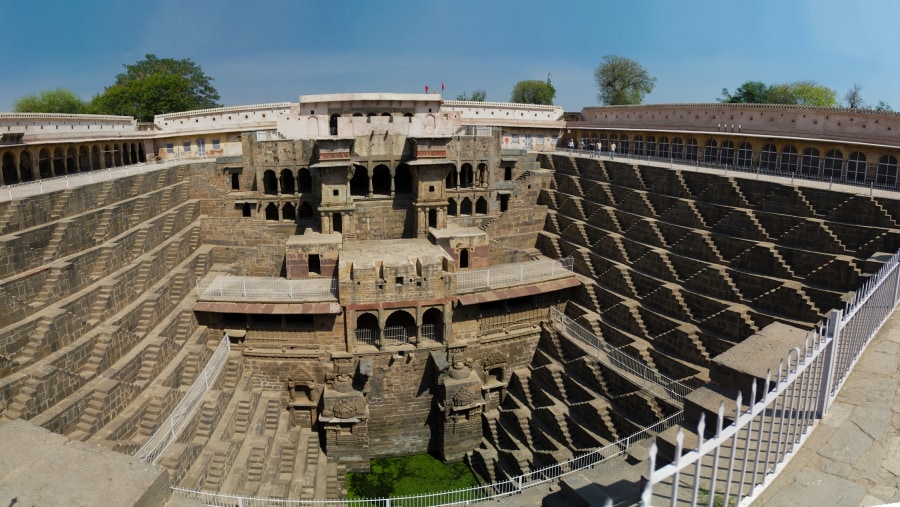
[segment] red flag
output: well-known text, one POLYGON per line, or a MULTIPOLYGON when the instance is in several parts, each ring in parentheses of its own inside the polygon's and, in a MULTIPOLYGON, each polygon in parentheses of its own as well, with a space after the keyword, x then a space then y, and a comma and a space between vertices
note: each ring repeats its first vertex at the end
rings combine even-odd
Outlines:
POLYGON ((444 84, 442 80, 441 88, 442 92, 443 92, 445 88, 444 89, 444 84))
POLYGON ((425 85, 425 93, 427 94, 429 89, 428 85, 425 85))

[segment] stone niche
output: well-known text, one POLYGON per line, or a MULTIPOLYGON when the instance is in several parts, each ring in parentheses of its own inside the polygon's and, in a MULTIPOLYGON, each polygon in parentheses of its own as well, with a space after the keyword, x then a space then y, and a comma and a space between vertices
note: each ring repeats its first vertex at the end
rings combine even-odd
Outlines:
POLYGON ((443 460, 448 462, 461 461, 469 451, 478 446, 482 437, 482 426, 481 417, 485 403, 481 392, 482 382, 480 378, 461 358, 457 357, 450 366, 443 378, 443 400, 438 403, 443 416, 441 428, 441 452, 443 460))
POLYGON ((470 268, 488 268, 490 263, 489 235, 481 229, 473 227, 452 227, 439 230, 432 229, 429 233, 435 243, 440 246, 455 259, 457 268, 461 269, 470 268))
POLYGON ((302 279, 319 277, 330 278, 335 275, 342 246, 342 236, 338 233, 325 234, 314 232, 308 229, 303 235, 290 236, 286 242, 285 257, 287 279, 302 279))

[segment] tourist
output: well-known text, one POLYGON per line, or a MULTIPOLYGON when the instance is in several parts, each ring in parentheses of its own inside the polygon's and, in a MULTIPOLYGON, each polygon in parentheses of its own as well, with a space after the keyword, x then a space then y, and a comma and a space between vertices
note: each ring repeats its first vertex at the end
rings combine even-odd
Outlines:
POLYGON ((614 159, 616 147, 616 144, 614 143, 613 142, 610 146, 610 159, 614 159))
POLYGON ((572 139, 571 138, 568 142, 568 152, 572 153, 571 152, 574 150, 574 140, 572 139))
POLYGON ((596 153, 596 157, 599 158, 600 158, 601 154, 602 143, 601 141, 597 141, 595 147, 596 153))

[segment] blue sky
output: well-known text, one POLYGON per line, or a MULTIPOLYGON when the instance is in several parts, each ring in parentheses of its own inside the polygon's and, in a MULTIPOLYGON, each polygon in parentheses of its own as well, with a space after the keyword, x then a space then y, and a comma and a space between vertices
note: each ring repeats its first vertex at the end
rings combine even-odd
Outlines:
POLYGON ((304 94, 355 92, 417 93, 445 84, 445 99, 483 88, 489 101, 507 101, 516 81, 546 78, 549 72, 557 92, 555 103, 572 112, 597 103, 593 72, 603 55, 612 54, 635 59, 657 78, 656 87, 645 99, 646 103, 715 102, 724 87, 733 90, 748 79, 772 83, 814 80, 837 91, 840 98, 854 82, 861 84, 864 101, 874 104, 882 99, 900 112, 900 3, 895 0, 713 0, 545 1, 457 0, 451 1, 293 0, 157 0, 0 0, 0 44, 4 48, 0 78, 0 111, 11 111, 14 99, 43 89, 68 88, 87 100, 111 84, 126 63, 134 63, 149 53, 162 57, 193 59, 213 79, 224 106, 296 100, 304 94))

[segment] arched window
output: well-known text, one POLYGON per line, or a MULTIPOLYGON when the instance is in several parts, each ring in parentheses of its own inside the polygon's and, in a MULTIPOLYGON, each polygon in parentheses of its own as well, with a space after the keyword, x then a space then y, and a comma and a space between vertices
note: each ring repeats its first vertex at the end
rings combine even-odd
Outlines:
POLYGON ((98 170, 101 168, 100 155, 100 151, 99 147, 95 145, 91 149, 91 170, 98 170))
POLYGON ((20 154, 19 164, 20 174, 23 182, 28 181, 33 181, 34 177, 32 170, 33 165, 32 162, 32 157, 29 151, 22 151, 20 154))
POLYGON ((458 174, 455 167, 451 167, 447 174, 445 184, 447 189, 452 189, 458 187, 458 174))
POLYGON ((86 146, 81 146, 79 150, 79 172, 86 172, 91 170, 90 163, 90 158, 88 150, 86 146))
POLYGON ((654 157, 657 155, 656 152, 657 147, 656 146, 656 141, 654 135, 649 135, 647 138, 645 148, 645 152, 648 157, 654 157))
POLYGON ((458 212, 457 211, 457 204, 456 200, 452 198, 448 200, 448 216, 457 216, 458 212))
POLYGON ((54 152, 53 159, 53 172, 56 176, 67 174, 65 162, 65 156, 63 150, 60 148, 56 148, 54 152))
POLYGON ((685 159, 692 161, 697 161, 699 149, 698 148, 698 141, 694 138, 689 138, 686 144, 685 155, 685 159))
POLYGON ((479 184, 483 186, 487 185, 489 181, 487 166, 485 163, 478 163, 477 175, 479 184))
POLYGON ((841 179, 842 175, 842 170, 843 160, 841 150, 831 149, 826 154, 824 160, 824 171, 823 176, 832 179, 841 179))
POLYGON ((867 163, 865 154, 861 152, 853 152, 850 156, 847 165, 847 173, 846 177, 848 181, 855 182, 865 182, 867 171, 867 163))
POLYGON ((764 170, 773 171, 777 168, 777 152, 774 144, 765 144, 760 153, 760 169, 764 170))
POLYGON ((299 192, 302 193, 310 192, 313 190, 312 185, 312 180, 309 168, 301 168, 298 172, 298 184, 299 192))
POLYGON ((469 268, 469 253, 468 249, 461 249, 459 257, 459 268, 469 268))
POLYGON ((675 137, 672 142, 672 158, 679 160, 684 158, 684 147, 682 139, 679 137, 675 137))
POLYGON ((722 165, 729 166, 734 166, 734 156, 735 152, 733 143, 729 140, 727 140, 722 143, 719 156, 719 161, 722 165))
POLYGON ((752 145, 748 142, 742 142, 739 147, 737 154, 737 160, 736 165, 739 167, 743 167, 747 168, 752 166, 752 160, 753 156, 752 151, 752 145))
POLYGON ((483 197, 479 197, 476 202, 476 206, 475 208, 476 214, 487 214, 488 210, 487 209, 487 200, 483 197))
POLYGON ((360 343, 372 346, 377 346, 377 342, 379 334, 379 324, 377 316, 370 313, 364 313, 357 316, 355 336, 358 343, 360 343))
POLYGON ((798 161, 797 151, 795 147, 788 145, 783 148, 782 153, 781 161, 779 169, 781 172, 788 173, 793 173, 797 171, 798 161))
POLYGON ((460 207, 460 215, 472 215, 472 203, 469 197, 465 197, 462 201, 460 207))
POLYGON ((668 139, 665 135, 659 138, 658 149, 658 156, 661 158, 669 158, 670 155, 669 150, 669 144, 668 139))
POLYGON ((395 171, 394 183, 395 189, 395 194, 409 194, 413 193, 413 178, 409 166, 406 164, 400 164, 395 171))
POLYGON ((390 171, 386 165, 381 164, 375 167, 373 171, 372 182, 372 190, 373 194, 386 195, 391 195, 391 178, 390 171))
POLYGON ((49 150, 45 149, 41 149, 39 153, 38 164, 39 175, 41 179, 52 177, 52 170, 51 168, 52 162, 49 150))
POLYGON ((263 188, 264 194, 273 195, 277 194, 278 188, 275 172, 272 170, 266 170, 263 175, 263 188))
POLYGON ((369 190, 369 182, 368 171, 364 166, 358 165, 354 165, 354 172, 350 182, 350 192, 352 196, 357 196, 364 197, 368 196, 369 190))
POLYGON ((415 338, 417 329, 415 318, 411 314, 404 310, 397 310, 390 314, 385 321, 385 326, 383 336, 384 343, 387 345, 393 345, 406 343, 415 338))
POLYGON ((273 203, 269 203, 265 209, 265 219, 268 221, 279 221, 279 216, 278 207, 273 203))
POLYGON ((801 174, 818 175, 819 171, 819 165, 820 161, 819 154, 819 150, 813 147, 806 147, 801 158, 800 168, 801 174))
POLYGON ((705 146, 703 159, 704 163, 713 164, 717 162, 717 143, 715 139, 710 139, 706 142, 705 146))
POLYGON ((423 313, 422 317, 421 336, 423 339, 438 342, 443 342, 443 331, 444 327, 443 316, 443 312, 437 308, 430 308, 423 313))
POLYGON ((281 194, 294 194, 294 175, 290 169, 283 169, 281 172, 281 194))
POLYGON ((460 173, 460 187, 470 187, 474 185, 474 172, 471 164, 466 163, 462 165, 460 173))
POLYGON ((77 166, 78 155, 76 149, 70 146, 66 153, 66 173, 72 174, 78 172, 78 164, 77 166))
POLYGON ((875 183, 878 185, 891 187, 896 186, 898 169, 897 159, 892 155, 883 155, 879 160, 879 162, 876 168, 876 179, 875 183))
POLYGON ((2 161, 2 168, 3 184, 10 185, 19 183, 19 179, 14 156, 10 152, 6 152, 3 156, 2 161))
POLYGON ((627 135, 623 134, 620 139, 619 145, 616 151, 626 156, 629 152, 629 140, 627 135))
POLYGON ((113 167, 113 159, 112 150, 108 144, 103 146, 103 155, 104 163, 105 167, 109 168, 113 167))
POLYGON ((282 209, 282 219, 285 221, 296 221, 296 215, 294 205, 291 203, 285 203, 282 209))
POLYGON ((636 135, 634 138, 634 154, 637 156, 642 156, 644 153, 644 148, 643 139, 641 135, 636 135))

